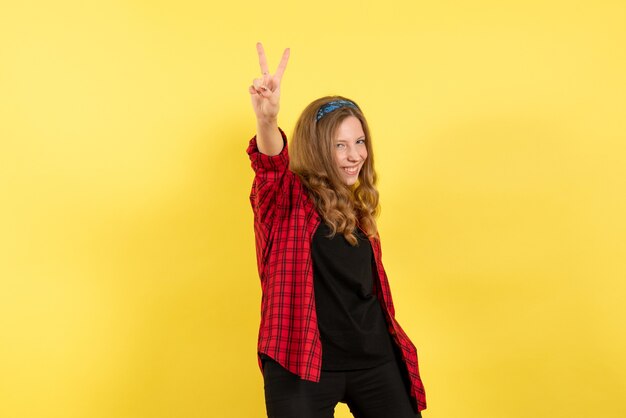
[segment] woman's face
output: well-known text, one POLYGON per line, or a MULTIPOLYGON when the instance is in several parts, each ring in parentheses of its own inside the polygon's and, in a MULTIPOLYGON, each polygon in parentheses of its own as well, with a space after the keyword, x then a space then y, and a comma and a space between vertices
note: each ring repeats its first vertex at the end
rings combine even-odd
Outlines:
POLYGON ((367 148, 365 142, 365 134, 359 119, 354 116, 349 116, 343 120, 336 130, 333 144, 334 158, 342 178, 346 184, 350 186, 356 183, 358 178, 359 173, 368 155, 367 148))

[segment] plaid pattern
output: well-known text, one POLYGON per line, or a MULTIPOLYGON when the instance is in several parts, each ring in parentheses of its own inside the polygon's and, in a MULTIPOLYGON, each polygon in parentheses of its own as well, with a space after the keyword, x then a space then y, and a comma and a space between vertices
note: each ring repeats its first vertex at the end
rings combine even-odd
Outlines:
MULTIPOLYGON (((262 289, 261 318, 257 353, 269 356, 286 369, 304 379, 316 382, 320 380, 322 352, 315 307, 312 258, 310 246, 312 237, 320 222, 320 217, 297 175, 290 171, 286 135, 281 131, 285 147, 278 156, 267 156, 258 151, 255 137, 251 139, 247 150, 255 175, 250 196, 253 210, 257 263, 262 289)), ((380 239, 370 239, 376 266, 375 292, 382 304, 391 335, 399 348, 409 376, 412 397, 420 411, 426 408, 425 392, 420 378, 416 349, 395 319, 395 312, 388 281, 382 262, 380 239)))

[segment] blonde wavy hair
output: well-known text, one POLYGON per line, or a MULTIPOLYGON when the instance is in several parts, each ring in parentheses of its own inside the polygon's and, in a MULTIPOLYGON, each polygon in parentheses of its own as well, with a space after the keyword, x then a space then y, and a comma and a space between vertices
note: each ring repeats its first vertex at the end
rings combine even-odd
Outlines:
POLYGON ((354 231, 359 226, 370 238, 378 236, 376 217, 379 211, 379 196, 376 186, 377 177, 374 168, 373 152, 368 124, 361 110, 348 107, 342 107, 327 114, 318 121, 316 119, 317 111, 324 105, 335 100, 350 100, 340 96, 327 96, 315 100, 306 107, 296 123, 290 146, 290 169, 298 175, 307 190, 324 222, 328 224, 332 232, 331 237, 338 233, 342 234, 352 246, 359 244, 354 231), (342 121, 351 115, 360 120, 365 136, 365 143, 367 150, 367 157, 358 176, 357 182, 352 186, 345 185, 334 159, 334 142, 337 130, 342 121))

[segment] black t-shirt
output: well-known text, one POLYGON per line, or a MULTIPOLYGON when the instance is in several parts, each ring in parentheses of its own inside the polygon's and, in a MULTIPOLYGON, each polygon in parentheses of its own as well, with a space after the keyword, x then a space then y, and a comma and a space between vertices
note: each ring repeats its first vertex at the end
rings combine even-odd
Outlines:
POLYGON ((354 231, 358 239, 358 246, 353 246, 340 234, 336 234, 332 239, 328 237, 331 231, 327 224, 322 222, 313 236, 311 249, 314 271, 314 285, 318 327, 320 332, 322 345, 322 370, 353 370, 374 367, 393 359, 393 348, 381 305, 374 293, 374 277, 373 252, 368 239, 360 230, 354 231))

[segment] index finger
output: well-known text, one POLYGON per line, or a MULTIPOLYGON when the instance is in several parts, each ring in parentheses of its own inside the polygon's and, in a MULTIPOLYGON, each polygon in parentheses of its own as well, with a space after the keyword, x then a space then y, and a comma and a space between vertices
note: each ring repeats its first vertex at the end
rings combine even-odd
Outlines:
POLYGON ((289 59, 290 53, 290 48, 286 48, 284 52, 280 62, 277 68, 275 75, 278 79, 278 80, 282 79, 282 77, 286 68, 289 59))
POLYGON ((257 50, 259 59, 259 63, 261 71, 264 74, 269 74, 269 70, 266 57, 263 46, 259 41, 256 46, 257 46, 257 50))

